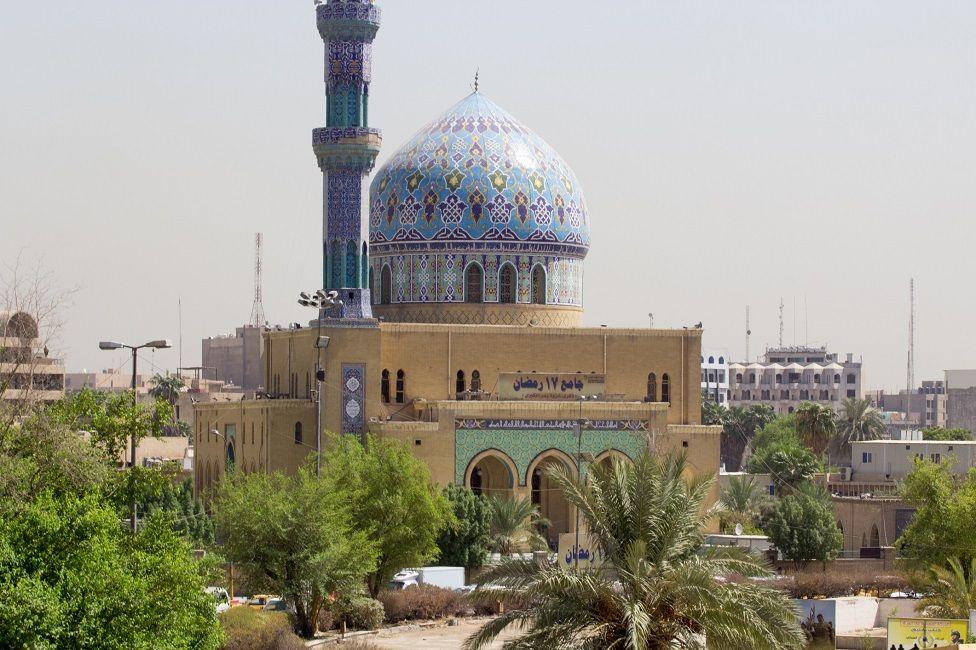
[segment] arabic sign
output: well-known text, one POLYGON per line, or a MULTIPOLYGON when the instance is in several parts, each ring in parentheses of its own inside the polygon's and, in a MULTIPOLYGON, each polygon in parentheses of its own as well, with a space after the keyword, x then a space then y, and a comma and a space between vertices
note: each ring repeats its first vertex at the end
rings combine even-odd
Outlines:
POLYGON ((798 620, 806 638, 806 647, 810 650, 833 650, 836 646, 836 600, 793 600, 797 610, 798 620))
POLYGON ((899 643, 906 650, 910 650, 914 647, 921 650, 937 647, 943 647, 966 641, 969 631, 968 621, 963 619, 956 620, 952 619, 906 618, 889 617, 888 621, 886 646, 894 645, 897 649, 899 643))
MULTIPOLYGON (((455 428, 461 430, 493 431, 526 430, 538 431, 543 430, 561 430, 570 431, 574 430, 577 422, 570 420, 526 420, 455 419, 455 428)), ((648 431, 648 420, 586 420, 582 425, 582 429, 596 431, 648 431)))
POLYGON ((558 562, 561 567, 571 569, 577 566, 582 569, 596 568, 603 564, 603 554, 596 542, 596 539, 584 534, 579 535, 579 547, 576 546, 576 533, 564 533, 559 535, 558 556, 558 562))
POLYGON ((606 375, 600 374, 499 373, 498 394, 500 400, 577 400, 581 396, 604 396, 606 392, 606 375))

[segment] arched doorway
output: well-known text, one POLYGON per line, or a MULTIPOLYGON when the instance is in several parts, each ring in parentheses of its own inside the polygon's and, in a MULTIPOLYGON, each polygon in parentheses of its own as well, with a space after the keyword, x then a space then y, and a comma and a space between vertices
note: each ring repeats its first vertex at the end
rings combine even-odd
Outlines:
POLYGON ((513 494, 515 472, 512 460, 500 452, 490 450, 480 454, 472 460, 466 472, 465 485, 476 494, 488 497, 510 498, 513 494))
POLYGON ((572 472, 576 472, 576 465, 569 456, 557 450, 549 450, 539 455, 529 466, 527 474, 527 483, 530 487, 531 502, 538 507, 541 516, 549 521, 549 528, 542 533, 547 537, 551 548, 557 548, 560 534, 573 531, 575 524, 574 510, 566 499, 564 493, 550 476, 550 471, 555 468, 561 468, 572 472))

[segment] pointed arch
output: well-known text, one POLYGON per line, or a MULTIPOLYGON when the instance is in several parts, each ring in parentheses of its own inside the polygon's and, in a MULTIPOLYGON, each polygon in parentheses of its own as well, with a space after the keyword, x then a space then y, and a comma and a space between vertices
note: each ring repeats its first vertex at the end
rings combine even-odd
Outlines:
POLYGON ((358 284, 358 244, 354 241, 349 241, 346 246, 345 273, 345 280, 344 287, 356 287, 358 284))
POLYGON ((396 403, 401 404, 405 403, 405 371, 401 369, 397 371, 396 382, 396 403))
POLYGON ((463 393, 466 391, 465 374, 463 370, 458 370, 456 377, 456 386, 455 391, 457 399, 461 399, 463 393))
POLYGON ((340 287, 342 282, 343 272, 341 243, 337 240, 331 241, 330 251, 331 261, 330 265, 331 283, 331 287, 340 287))
POLYGON ((545 268, 541 264, 537 264, 533 269, 531 278, 532 292, 532 304, 545 305, 547 302, 547 293, 546 289, 547 281, 547 276, 545 268))
POLYGON ((384 403, 390 403, 391 399, 390 382, 390 371, 387 369, 383 369, 381 377, 381 398, 384 403))
POLYGON ((652 372, 647 375, 647 386, 646 401, 651 402, 657 402, 657 377, 655 373, 652 372))
POLYGON ((381 271, 380 303, 384 305, 389 305, 392 301, 392 272, 389 264, 383 264, 381 271))
POLYGON ((465 267, 464 276, 464 294, 465 302, 479 304, 483 302, 484 290, 484 270, 478 262, 472 261, 465 267))
POLYGON ((879 530, 877 524, 873 524, 871 529, 870 536, 870 547, 876 548, 881 547, 879 530))
POLYGON ((505 304, 513 304, 517 302, 517 297, 518 275, 515 266, 510 262, 504 262, 500 268, 498 281, 499 291, 499 302, 505 304))
POLYGON ((481 379, 479 370, 474 370, 471 374, 471 379, 470 388, 472 392, 477 392, 481 390, 481 379))
POLYGON ((670 404, 671 400, 670 381, 670 376, 666 373, 662 375, 661 384, 661 401, 670 404))

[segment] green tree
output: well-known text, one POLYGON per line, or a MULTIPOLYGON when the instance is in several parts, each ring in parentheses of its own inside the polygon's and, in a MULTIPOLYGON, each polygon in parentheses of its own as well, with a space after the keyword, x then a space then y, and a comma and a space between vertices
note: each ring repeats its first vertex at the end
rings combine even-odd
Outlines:
POLYGON ((755 528, 755 518, 764 500, 764 496, 754 476, 731 476, 728 487, 721 492, 721 503, 724 509, 722 516, 723 530, 727 531, 738 524, 751 528, 755 528))
POLYGON ((834 413, 830 407, 812 402, 804 402, 797 409, 795 415, 796 429, 803 443, 809 447, 818 458, 822 456, 834 435, 835 429, 834 413))
POLYGON ((965 567, 958 557, 949 557, 945 566, 933 566, 925 586, 925 595, 920 603, 920 609, 930 615, 942 618, 959 619, 968 619, 970 611, 976 608, 976 559, 970 561, 969 565, 965 567))
POLYGON ((740 470, 745 449, 756 433, 775 418, 772 408, 767 405, 753 405, 748 408, 738 407, 733 407, 725 411, 722 420, 723 429, 720 442, 721 459, 727 472, 736 472, 740 470))
POLYGON ((315 477, 314 469, 304 466, 295 475, 232 472, 220 483, 215 504, 218 529, 225 540, 224 552, 228 560, 235 563, 255 588, 281 594, 296 609, 296 632, 310 639, 315 633, 319 614, 327 594, 347 593, 361 589, 365 575, 375 568, 378 543, 353 524, 354 510, 347 487, 340 479, 323 472, 323 478, 315 477))
POLYGON ((830 445, 832 457, 842 461, 850 459, 851 444, 855 442, 875 440, 881 439, 886 432, 886 426, 880 413, 867 399, 847 398, 841 403, 841 409, 836 421, 836 434, 830 445))
POLYGON ((705 507, 713 482, 713 477, 683 478, 689 469, 684 456, 657 457, 645 452, 632 463, 614 460, 609 469, 593 464, 585 482, 560 467, 550 474, 582 516, 604 559, 600 567, 579 573, 513 558, 488 571, 474 597, 492 602, 501 598, 514 605, 464 642, 469 650, 487 647, 507 626, 517 626, 522 635, 507 642, 508 647, 551 648, 633 648, 660 650, 677 647, 702 647, 702 636, 714 648, 801 648, 803 639, 791 600, 781 592, 751 583, 726 579, 734 575, 765 576, 769 574, 759 562, 736 549, 703 550, 704 528, 720 511, 705 507))
POLYGON ((420 567, 437 557, 439 551, 437 543, 443 529, 454 523, 451 505, 433 483, 426 464, 414 456, 401 441, 369 437, 364 446, 356 439, 346 436, 330 438, 329 450, 323 461, 323 475, 331 475, 348 489, 354 525, 378 543, 378 554, 375 568, 367 577, 368 590, 375 597, 397 571, 411 567, 420 567))
POLYGON ((151 518, 136 536, 124 532, 114 511, 99 503, 97 496, 56 498, 46 492, 15 516, 0 517, 0 648, 218 648, 222 637, 212 598, 204 592, 204 583, 189 547, 163 522, 151 518))
POLYGON ((491 506, 483 496, 476 495, 468 488, 451 485, 444 489, 444 497, 451 503, 456 523, 447 527, 442 531, 438 544, 440 552, 439 564, 449 566, 462 566, 469 569, 481 568, 489 549, 490 540, 491 506))
POLYGON ((967 429, 961 428, 952 428, 931 427, 923 429, 923 439, 926 441, 944 441, 948 442, 955 441, 970 441, 974 438, 972 432, 967 429))
POLYGON ((777 489, 791 489, 811 479, 816 473, 822 469, 822 464, 809 449, 797 443, 784 442, 768 446, 753 454, 747 464, 747 472, 761 474, 766 473, 770 474, 777 489))
POLYGON ((703 425, 721 425, 725 414, 725 409, 720 405, 715 402, 703 398, 701 410, 701 420, 703 425))
POLYGON ((779 415, 769 422, 758 431, 751 442, 752 453, 757 453, 768 447, 775 446, 798 446, 802 444, 796 430, 794 414, 779 415))
POLYGON ((548 550, 548 541, 541 531, 549 527, 549 521, 541 516, 537 507, 527 497, 494 497, 490 499, 491 509, 491 548, 502 555, 507 556, 527 550, 548 550))
POLYGON ((139 509, 149 515, 154 515, 167 519, 178 533, 182 534, 197 548, 207 548, 214 544, 214 522, 206 512, 200 499, 193 500, 192 479, 186 479, 177 486, 167 479, 158 490, 154 491, 143 500, 139 509))
POLYGON ((976 557, 976 469, 970 469, 964 478, 953 477, 948 467, 948 460, 938 464, 928 461, 917 461, 914 469, 904 480, 901 490, 902 499, 916 507, 915 515, 896 541, 901 555, 910 566, 921 571, 926 571, 932 566, 948 566, 949 557, 956 557, 964 568, 968 569, 976 557))
POLYGON ((165 401, 172 406, 176 404, 182 391, 186 386, 182 377, 175 375, 170 375, 164 376, 160 374, 156 374, 150 381, 154 386, 149 390, 149 394, 155 398, 165 401))
POLYGON ((762 528, 785 558, 798 567, 812 561, 825 562, 834 559, 843 548, 843 537, 836 523, 830 496, 820 487, 808 483, 778 500, 777 505, 764 513, 762 528))

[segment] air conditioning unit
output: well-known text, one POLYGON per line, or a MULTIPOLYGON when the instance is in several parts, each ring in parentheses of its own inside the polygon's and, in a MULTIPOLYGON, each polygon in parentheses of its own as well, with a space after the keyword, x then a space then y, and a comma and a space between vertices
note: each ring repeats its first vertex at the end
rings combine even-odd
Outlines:
POLYGON ((848 467, 840 467, 840 480, 843 482, 850 482, 852 479, 852 468, 848 467))

